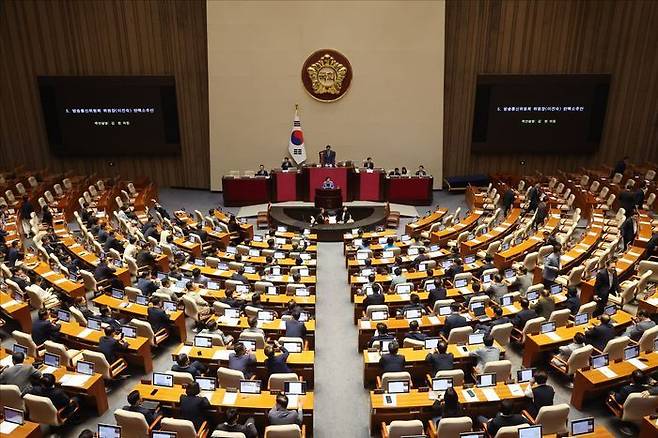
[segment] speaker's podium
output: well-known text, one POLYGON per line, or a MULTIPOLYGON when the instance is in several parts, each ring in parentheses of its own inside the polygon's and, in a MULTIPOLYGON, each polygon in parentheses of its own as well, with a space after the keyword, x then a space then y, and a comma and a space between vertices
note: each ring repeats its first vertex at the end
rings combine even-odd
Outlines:
POLYGON ((342 188, 341 193, 342 202, 347 202, 348 186, 348 167, 325 167, 309 166, 304 169, 307 175, 308 187, 308 197, 310 202, 314 202, 317 189, 321 187, 326 178, 330 179, 334 182, 336 187, 342 188))
POLYGON ((326 189, 320 188, 315 188, 315 208, 336 209, 340 209, 342 206, 342 193, 341 188, 326 189))

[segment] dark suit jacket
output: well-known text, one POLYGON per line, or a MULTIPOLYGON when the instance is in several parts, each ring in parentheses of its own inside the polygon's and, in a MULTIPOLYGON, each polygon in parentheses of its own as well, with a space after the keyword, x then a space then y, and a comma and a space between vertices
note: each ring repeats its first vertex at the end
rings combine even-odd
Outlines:
POLYGON ((205 397, 181 395, 180 400, 180 417, 190 421, 194 424, 197 431, 198 431, 202 424, 206 419, 207 415, 207 410, 211 407, 209 402, 205 397))
POLYGON ((379 363, 382 373, 391 372, 400 372, 404 371, 406 361, 404 356, 399 354, 382 354, 379 363))
POLYGON ((615 328, 610 324, 600 324, 597 326, 592 328, 586 332, 586 337, 589 343, 602 352, 610 340, 616 337, 615 328))
POLYGON ((48 340, 53 340, 57 335, 60 329, 58 325, 54 324, 48 320, 41 320, 37 319, 33 324, 32 329, 32 338, 36 345, 38 346, 42 344, 48 340))
POLYGON ((575 297, 568 297, 564 303, 565 307, 569 309, 571 314, 574 315, 577 313, 581 305, 581 304, 580 300, 578 296, 573 296, 575 297))
POLYGON ((322 152, 323 158, 323 164, 325 165, 329 164, 331 165, 335 165, 336 159, 336 152, 332 150, 326 151, 326 150, 322 152))
POLYGON ((550 386, 545 384, 543 385, 538 385, 532 389, 533 397, 533 403, 529 406, 529 411, 533 417, 536 417, 541 407, 553 405, 555 390, 550 386))
POLYGON ((533 186, 528 193, 529 205, 528 210, 532 211, 536 209, 539 202, 540 194, 538 189, 537 189, 533 186))
POLYGON ((366 296, 366 297, 363 302, 363 309, 367 309, 368 306, 373 305, 380 305, 385 304, 385 298, 383 294, 373 294, 366 296))
POLYGON ((286 337, 296 337, 305 338, 307 331, 304 323, 294 319, 286 321, 285 325, 286 329, 285 334, 286 337))
POLYGON ((292 373, 286 362, 290 353, 284 348, 286 347, 280 346, 281 354, 275 355, 271 358, 266 358, 265 361, 269 374, 286 373, 292 373))
POLYGON ((160 330, 164 328, 168 328, 169 324, 169 317, 163 309, 156 307, 148 307, 147 314, 147 320, 151 325, 154 333, 156 333, 160 330))
POLYGON ((599 297, 605 306, 608 300, 609 294, 617 295, 619 291, 619 282, 616 271, 613 275, 612 284, 610 284, 610 280, 608 272, 606 269, 602 269, 597 272, 594 288, 595 295, 599 297))
POLYGON ((627 217, 625 221, 622 223, 621 230, 621 234, 623 239, 624 247, 630 244, 634 241, 635 237, 635 224, 632 217, 627 217))
POLYGON ((94 271, 94 275, 95 279, 100 281, 103 280, 112 278, 112 277, 114 273, 114 269, 109 267, 106 263, 102 263, 98 265, 94 271))
POLYGON ((105 336, 101 336, 98 347, 99 351, 105 356, 110 365, 117 360, 117 354, 121 351, 125 349, 123 344, 117 340, 112 337, 105 336))
POLYGON ((619 392, 615 393, 615 399, 619 404, 623 404, 631 393, 636 393, 644 391, 647 388, 643 385, 638 385, 631 383, 630 384, 624 385, 620 388, 619 392))
POLYGON ((153 412, 151 410, 144 407, 140 405, 133 406, 131 405, 126 405, 121 409, 133 412, 140 413, 144 416, 146 421, 149 425, 155 420, 155 416, 153 412))
POLYGON ((457 328, 467 326, 468 322, 465 317, 456 313, 448 315, 445 321, 444 328, 444 333, 447 338, 450 332, 453 328, 457 328))
POLYGON ((622 190, 618 196, 618 200, 620 207, 624 208, 627 216, 630 216, 631 212, 635 210, 636 200, 635 193, 628 190, 622 190))
POLYGON ((512 206, 515 199, 516 195, 512 189, 508 189, 503 195, 502 204, 506 212, 511 206, 512 206))
POLYGON ((490 421, 488 429, 489 436, 494 437, 497 433, 501 427, 514 426, 528 423, 527 420, 522 415, 518 414, 513 414, 508 416, 499 413, 490 421))
POLYGON ((103 246, 104 251, 108 252, 110 248, 111 249, 114 249, 122 253, 124 249, 121 243, 116 237, 110 236, 109 236, 105 242, 103 246))
POLYGON ((172 365, 172 371, 179 372, 184 372, 192 374, 193 377, 197 377, 207 368, 203 364, 198 361, 193 361, 186 366, 181 366, 177 364, 172 365))
POLYGON ((531 309, 523 309, 513 317, 512 322, 516 328, 522 330, 528 320, 538 317, 535 311, 531 309))
POLYGON ((429 353, 426 357, 425 361, 431 364, 433 374, 439 371, 444 370, 449 370, 453 369, 454 357, 452 353, 448 353, 442 354, 437 352, 435 353, 429 353))
POLYGON ((437 287, 428 293, 428 303, 431 309, 432 308, 433 308, 436 301, 439 300, 443 300, 447 298, 447 292, 445 288, 441 286, 437 286, 437 287))

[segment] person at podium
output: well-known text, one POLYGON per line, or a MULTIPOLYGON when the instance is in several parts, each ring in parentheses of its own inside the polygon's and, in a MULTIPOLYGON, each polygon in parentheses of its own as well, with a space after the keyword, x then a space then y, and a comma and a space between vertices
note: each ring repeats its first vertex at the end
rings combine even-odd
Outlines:
POLYGON ((322 189, 335 189, 336 187, 335 183, 329 178, 331 177, 327 177, 324 181, 322 185, 322 189))
POLYGON ((255 175, 258 176, 262 176, 266 177, 268 176, 268 172, 265 169, 263 164, 262 163, 259 167, 259 168, 255 175))
POLYGON ((366 169, 374 169, 374 163, 371 157, 366 157, 368 158, 364 161, 363 166, 366 169))
POLYGON ((290 161, 289 157, 284 157, 283 161, 281 165, 281 169, 283 170, 287 170, 293 166, 292 162, 290 161))
POLYGON ((321 154, 321 163, 323 166, 330 167, 334 167, 336 164, 336 155, 335 151, 332 150, 330 145, 326 145, 325 152, 324 150, 321 154))

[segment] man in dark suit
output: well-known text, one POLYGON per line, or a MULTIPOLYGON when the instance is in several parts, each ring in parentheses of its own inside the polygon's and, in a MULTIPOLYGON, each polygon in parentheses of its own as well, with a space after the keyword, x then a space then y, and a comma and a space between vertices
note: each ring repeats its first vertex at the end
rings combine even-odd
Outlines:
POLYGON ((538 317, 535 311, 529 308, 531 303, 525 298, 520 299, 520 303, 522 310, 515 315, 512 320, 513 325, 518 329, 522 331, 526 323, 528 320, 538 317))
POLYGON ((321 163, 325 166, 335 166, 336 162, 336 155, 335 151, 332 150, 330 145, 326 145, 325 151, 323 151, 323 163, 321 163))
POLYGON ((591 344, 600 351, 604 350, 608 342, 616 337, 616 333, 611 321, 610 315, 604 314, 599 317, 600 321, 600 324, 587 330, 585 334, 589 344, 591 344))
POLYGON ((508 211, 512 206, 516 198, 516 194, 515 192, 511 187, 507 186, 507 188, 504 194, 502 199, 503 213, 506 217, 508 211))
POLYGON ((114 249, 120 253, 123 253, 124 249, 121 243, 116 237, 115 233, 112 229, 108 234, 108 236, 103 246, 103 250, 108 253, 110 249, 114 249))
POLYGON ((188 355, 183 353, 184 354, 179 354, 174 365, 172 365, 172 371, 179 372, 185 372, 190 374, 194 377, 198 377, 204 373, 206 369, 205 365, 198 361, 191 361, 188 355))
POLYGON ((367 157, 366 161, 363 163, 363 167, 366 169, 374 169, 374 163, 371 157, 367 157))
POLYGON ((11 244, 11 245, 7 253, 7 260, 9 267, 13 268, 15 265, 16 261, 20 259, 21 255, 18 246, 18 240, 14 240, 11 244))
POLYGON ((455 275, 464 272, 463 263, 462 259, 460 258, 455 258, 452 265, 445 271, 445 277, 451 281, 452 281, 455 275))
POLYGON ((233 273, 231 277, 231 280, 239 281, 245 284, 248 284, 249 280, 248 279, 244 274, 245 270, 244 266, 240 266, 242 267, 239 267, 238 271, 233 273))
POLYGON ((615 400, 622 406, 630 394, 644 392, 647 388, 646 383, 646 377, 643 371, 637 369, 632 372, 631 379, 631 383, 622 386, 614 395, 615 400))
POLYGON ((503 309, 497 305, 494 309, 494 317, 488 323, 478 324, 477 328, 486 335, 485 337, 489 336, 494 326, 510 323, 511 321, 508 317, 503 315, 503 309))
POLYGON ((207 398, 199 396, 200 390, 199 384, 195 381, 186 385, 186 394, 180 396, 180 407, 179 405, 180 418, 191 421, 194 425, 197 431, 200 429, 203 423, 208 417, 207 413, 211 406, 207 398))
POLYGON ((620 207, 624 208, 626 216, 630 216, 635 209, 635 205, 636 200, 635 193, 627 188, 623 189, 618 195, 618 199, 620 207))
POLYGON ((512 401, 505 399, 500 404, 500 410, 495 417, 488 421, 488 427, 487 429, 489 436, 494 437, 501 427, 513 426, 527 424, 527 420, 522 415, 514 413, 512 401))
POLYGON ((104 327, 104 336, 101 336, 98 347, 99 351, 103 354, 110 365, 112 365, 117 359, 118 354, 128 348, 127 342, 123 341, 123 334, 121 334, 120 340, 114 339, 114 329, 110 326, 104 327))
POLYGON ((623 158, 616 163, 611 173, 610 178, 615 177, 613 176, 617 173, 624 174, 626 169, 627 163, 627 162, 629 158, 628 156, 624 156, 623 158))
POLYGON ((373 337, 370 341, 369 346, 372 347, 375 342, 388 341, 395 340, 395 337, 391 334, 389 332, 387 325, 381 322, 377 324, 376 329, 375 335, 373 337))
POLYGON ((291 370, 287 364, 287 360, 289 356, 289 352, 285 347, 281 345, 275 340, 273 345, 280 350, 280 354, 277 355, 273 346, 269 344, 265 345, 264 353, 266 357, 265 361, 265 365, 268 371, 268 375, 286 373, 291 373, 291 370))
POLYGON ((632 215, 628 215, 622 224, 620 231, 623 241, 624 248, 626 248, 633 243, 637 233, 637 214, 635 211, 632 215))
POLYGON ((105 258, 101 258, 97 266, 94 271, 94 278, 98 281, 107 280, 112 278, 115 272, 114 268, 109 267, 105 258))
POLYGON ((149 425, 152 424, 155 419, 155 415, 153 411, 147 408, 142 406, 142 400, 140 394, 138 390, 133 390, 128 394, 127 398, 128 404, 121 409, 142 414, 149 425))
POLYGON ((528 202, 529 200, 528 211, 533 212, 537 207, 539 203, 541 194, 540 189, 540 184, 536 183, 528 192, 528 202))
POLYGON ((298 406, 296 410, 288 409, 288 403, 289 401, 287 396, 283 394, 280 394, 276 396, 275 406, 268 412, 268 421, 270 425, 284 425, 297 424, 301 426, 303 419, 302 403, 298 403, 298 406))
POLYGON ((290 161, 289 157, 284 157, 284 158, 281 165, 281 169, 283 170, 287 170, 293 166, 292 162, 290 161))
POLYGON ((555 392, 553 388, 547 384, 548 375, 543 371, 537 371, 531 382, 531 386, 526 390, 525 395, 533 401, 528 408, 529 413, 534 417, 536 417, 540 409, 545 406, 552 406, 553 404, 555 392))
POLYGON ((653 255, 656 250, 658 246, 658 232, 654 232, 652 236, 649 240, 647 244, 647 253, 649 256, 653 255))
POLYGON ((152 305, 148 307, 147 314, 147 320, 151 325, 153 332, 156 333, 162 329, 168 329, 170 322, 169 318, 165 311, 162 308, 162 304, 159 298, 157 296, 151 298, 152 305))
POLYGON ((79 397, 71 397, 62 389, 58 387, 55 387, 55 377, 51 374, 44 374, 41 378, 40 385, 35 385, 29 393, 35 395, 48 398, 58 411, 62 410, 62 414, 65 418, 72 414, 79 405, 79 397))
POLYGON ((427 338, 426 334, 421 332, 419 328, 419 324, 417 320, 411 320, 409 323, 409 331, 405 334, 404 339, 409 339, 417 341, 423 341, 427 338))
POLYGON ((571 314, 574 315, 577 313, 580 308, 581 304, 580 300, 578 296, 578 289, 574 286, 569 286, 567 289, 567 298, 564 303, 565 308, 569 309, 571 314))
POLYGON ((431 290, 428 294, 428 304, 431 310, 434 308, 434 305, 437 300, 443 300, 447 299, 447 290, 445 284, 447 280, 444 278, 437 285, 438 280, 434 280, 435 288, 431 290))
POLYGON ((239 415, 237 409, 233 408, 226 409, 226 421, 218 426, 215 430, 229 432, 235 432, 244 434, 246 438, 258 438, 258 432, 255 425, 255 420, 249 416, 243 425, 239 423, 239 415))
POLYGON ((606 267, 601 269, 597 272, 594 288, 594 299, 597 303, 595 316, 601 315, 603 313, 604 309, 608 302, 609 295, 611 294, 616 296, 619 292, 619 282, 615 266, 616 262, 613 260, 608 260, 606 267))
MULTIPOLYGON (((363 302, 363 306, 364 310, 371 305, 381 305, 385 304, 385 297, 382 293, 382 289, 381 286, 378 288, 374 286, 374 282, 372 289, 372 294, 365 297, 363 302)), ((370 275, 375 278, 374 274, 370 275)))
POLYGON ((32 339, 37 346, 41 345, 47 340, 56 341, 58 338, 59 332, 61 328, 60 324, 52 323, 48 318, 48 312, 45 308, 38 311, 38 319, 33 323, 32 330, 32 339))
POLYGON ((285 329, 286 327, 285 336, 288 337, 298 337, 304 339, 306 338, 307 330, 304 323, 299 321, 301 315, 298 309, 292 312, 292 320, 287 320, 285 323, 285 329))
POLYGON ((464 327, 468 325, 468 322, 465 317, 460 314, 460 305, 457 303, 452 303, 451 306, 452 313, 446 317, 445 322, 443 329, 443 333, 447 339, 449 335, 451 330, 455 328, 464 327))
POLYGON ((405 371, 405 367, 406 361, 404 355, 398 355, 399 346, 397 341, 393 341, 388 344, 388 354, 384 351, 382 352, 381 357, 379 363, 380 369, 382 373, 391 372, 401 372, 405 371))
POLYGON ((196 228, 192 229, 190 232, 199 236, 201 242, 206 242, 208 237, 208 236, 207 232, 203 229, 203 225, 204 224, 200 223, 196 225, 196 228))
POLYGON ((427 354, 425 361, 431 365, 433 374, 435 374, 439 371, 446 370, 452 370, 454 363, 454 357, 452 353, 447 353, 447 344, 442 341, 437 344, 436 349, 432 352, 427 354))
POLYGON ((537 206, 535 218, 532 225, 533 228, 536 229, 543 224, 546 219, 548 215, 548 207, 546 203, 542 201, 540 201, 537 206))
POLYGON ((638 183, 638 188, 634 191, 633 195, 634 197, 635 207, 638 209, 642 209, 646 194, 646 184, 644 180, 640 180, 638 183))

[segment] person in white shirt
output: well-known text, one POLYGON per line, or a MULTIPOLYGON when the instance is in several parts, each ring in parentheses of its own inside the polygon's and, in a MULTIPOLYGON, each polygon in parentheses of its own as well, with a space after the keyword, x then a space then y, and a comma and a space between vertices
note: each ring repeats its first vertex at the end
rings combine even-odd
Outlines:
POLYGON ((125 261, 130 257, 135 258, 136 253, 137 255, 138 248, 136 245, 136 238, 131 236, 129 239, 129 243, 126 246, 124 250, 123 256, 123 260, 125 261))

